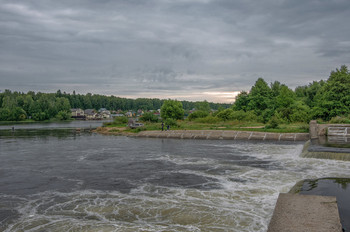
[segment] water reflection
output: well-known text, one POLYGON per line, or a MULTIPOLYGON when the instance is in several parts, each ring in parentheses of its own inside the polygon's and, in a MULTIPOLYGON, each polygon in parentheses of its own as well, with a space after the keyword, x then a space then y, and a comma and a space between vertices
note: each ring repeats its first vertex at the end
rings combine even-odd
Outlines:
POLYGON ((5 130, 30 129, 54 129, 61 128, 61 129, 68 128, 66 129, 73 128, 96 128, 103 125, 104 122, 109 122, 112 120, 107 120, 87 121, 81 121, 75 120, 77 121, 61 122, 42 122, 24 123, 16 124, 0 125, 0 132, 1 130, 5 130))
POLYGON ((69 137, 73 137, 81 135, 83 133, 87 135, 92 132, 88 129, 84 130, 68 129, 19 129, 14 131, 6 130, 0 130, 0 137, 7 138, 14 138, 31 139, 37 137, 41 138, 50 137, 55 137, 60 139, 69 137))

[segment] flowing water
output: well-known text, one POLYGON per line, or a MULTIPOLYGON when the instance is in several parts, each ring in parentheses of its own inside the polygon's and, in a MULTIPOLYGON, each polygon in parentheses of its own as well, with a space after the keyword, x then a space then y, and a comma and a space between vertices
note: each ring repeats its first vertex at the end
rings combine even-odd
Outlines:
POLYGON ((184 140, 135 138, 120 136, 105 136, 84 132, 78 133, 74 130, 33 130, 0 130, 0 231, 266 231, 270 219, 279 193, 288 192, 295 183, 303 179, 313 179, 325 177, 350 177, 350 162, 299 158, 303 143, 278 143, 213 140, 184 140))

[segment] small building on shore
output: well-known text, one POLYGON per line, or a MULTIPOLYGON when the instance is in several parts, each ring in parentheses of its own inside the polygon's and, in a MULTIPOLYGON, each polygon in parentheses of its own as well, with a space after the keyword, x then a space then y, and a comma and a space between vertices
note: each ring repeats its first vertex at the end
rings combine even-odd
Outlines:
POLYGON ((98 118, 97 115, 98 115, 96 111, 93 109, 86 109, 84 112, 85 115, 87 120, 94 120, 98 118))
POLYGON ((85 119, 85 115, 84 110, 83 110, 79 108, 72 108, 71 111, 71 117, 76 119, 80 119, 84 120, 85 119))

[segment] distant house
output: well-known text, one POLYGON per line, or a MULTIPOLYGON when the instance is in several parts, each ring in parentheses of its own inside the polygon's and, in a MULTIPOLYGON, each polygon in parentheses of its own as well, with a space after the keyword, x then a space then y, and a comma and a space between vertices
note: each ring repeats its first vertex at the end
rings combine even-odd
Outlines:
POLYGON ((106 119, 111 117, 111 115, 110 111, 106 110, 101 112, 100 113, 101 117, 106 119))
POLYGON ((123 117, 126 115, 119 113, 115 113, 117 114, 111 114, 112 117, 123 117))
POLYGON ((140 109, 137 111, 137 115, 143 115, 144 113, 144 111, 140 109))
POLYGON ((108 111, 107 110, 106 108, 101 108, 97 111, 100 113, 104 111, 108 111))
POLYGON ((133 117, 133 113, 129 111, 129 113, 128 111, 125 115, 130 118, 133 117))
POLYGON ((77 119, 85 119, 85 115, 83 110, 79 108, 72 108, 71 111, 71 117, 77 119))
POLYGON ((97 119, 97 114, 95 110, 93 109, 86 109, 84 112, 84 113, 86 117, 86 119, 91 120, 97 119))
POLYGON ((162 115, 158 112, 154 112, 153 115, 157 116, 159 119, 161 116, 162 115))

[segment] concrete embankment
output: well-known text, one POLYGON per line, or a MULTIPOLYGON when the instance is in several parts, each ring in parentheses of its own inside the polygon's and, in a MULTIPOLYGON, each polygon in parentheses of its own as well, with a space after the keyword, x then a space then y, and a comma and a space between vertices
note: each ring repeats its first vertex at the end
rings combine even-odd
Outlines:
POLYGON ((271 220, 269 225, 268 232, 284 232, 299 231, 322 232, 341 232, 343 227, 341 226, 336 197, 308 195, 288 194, 280 194, 271 220))
POLYGON ((309 139, 304 145, 304 147, 300 156, 304 158, 313 158, 326 159, 330 159, 346 161, 350 161, 350 149, 348 148, 338 148, 332 147, 316 146, 312 146, 311 142, 309 139))
POLYGON ((221 130, 172 130, 170 131, 142 131, 135 135, 137 137, 160 138, 167 138, 190 139, 212 139, 241 140, 246 140, 279 141, 305 141, 309 140, 309 133, 275 133, 261 132, 243 131, 221 130))

